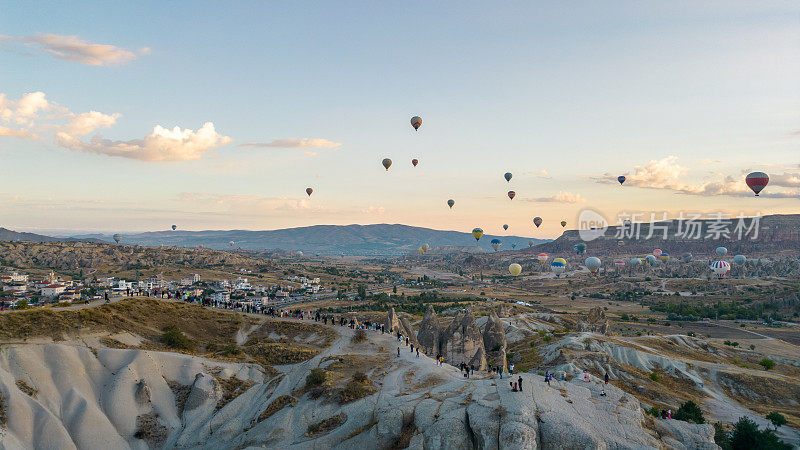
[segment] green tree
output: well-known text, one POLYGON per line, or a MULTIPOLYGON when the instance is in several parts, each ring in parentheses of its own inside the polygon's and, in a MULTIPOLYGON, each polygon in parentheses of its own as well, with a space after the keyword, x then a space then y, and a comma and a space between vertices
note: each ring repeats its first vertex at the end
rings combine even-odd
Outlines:
POLYGON ((770 370, 774 368, 776 363, 772 360, 768 358, 764 358, 758 363, 766 370, 770 370))
POLYGON ((681 405, 674 415, 673 418, 680 420, 689 422, 693 422, 697 424, 701 424, 705 423, 705 420, 702 411, 699 406, 690 400, 681 405))
POLYGON ((792 446, 779 440, 775 434, 770 430, 759 430, 757 424, 753 421, 743 416, 735 425, 734 431, 731 440, 731 448, 734 450, 770 449, 781 450, 790 450, 792 446))
POLYGON ((190 345, 189 341, 185 334, 175 325, 168 325, 164 330, 162 337, 162 341, 169 347, 179 349, 188 349, 190 345))
POLYGON ((715 443, 720 446, 722 450, 731 450, 732 446, 730 433, 726 431, 721 423, 717 422, 713 424, 715 432, 714 437, 715 443))
POLYGON ((787 419, 781 414, 775 411, 769 413, 765 418, 770 421, 775 427, 776 432, 780 426, 787 424, 787 419))
POLYGON ((16 309, 19 310, 23 310, 28 308, 28 302, 25 300, 19 300, 16 304, 16 309))
POLYGON ((365 299, 367 295, 365 286, 363 284, 359 284, 357 287, 357 289, 358 297, 361 299, 365 299))
POLYGON ((393 293, 396 294, 397 292, 397 287, 395 284, 393 287, 393 293))

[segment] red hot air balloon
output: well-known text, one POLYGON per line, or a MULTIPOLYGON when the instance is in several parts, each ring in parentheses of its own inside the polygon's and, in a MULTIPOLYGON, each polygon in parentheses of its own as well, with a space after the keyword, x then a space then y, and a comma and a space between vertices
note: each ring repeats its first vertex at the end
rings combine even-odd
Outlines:
POLYGON ((417 160, 419 159, 413 158, 411 162, 414 167, 416 167, 417 166, 419 161, 417 160))
POLYGON ((309 188, 306 188, 306 192, 308 196, 311 196, 312 192, 313 194, 313 189, 311 187, 307 187, 309 188))
POLYGON ((515 191, 508 191, 507 196, 511 199, 512 201, 516 194, 515 191))
POLYGON ((746 183, 751 190, 755 193, 755 196, 759 196, 760 191, 765 187, 766 187, 769 181, 769 177, 766 173, 760 172, 752 172, 746 176, 746 183))

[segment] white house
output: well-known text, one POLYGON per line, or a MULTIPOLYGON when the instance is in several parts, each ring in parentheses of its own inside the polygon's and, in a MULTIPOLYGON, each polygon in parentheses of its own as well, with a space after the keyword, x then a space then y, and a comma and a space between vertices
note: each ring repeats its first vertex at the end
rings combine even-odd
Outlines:
POLYGON ((59 284, 52 284, 46 286, 41 289, 41 295, 44 297, 54 298, 58 296, 66 290, 66 286, 59 284))

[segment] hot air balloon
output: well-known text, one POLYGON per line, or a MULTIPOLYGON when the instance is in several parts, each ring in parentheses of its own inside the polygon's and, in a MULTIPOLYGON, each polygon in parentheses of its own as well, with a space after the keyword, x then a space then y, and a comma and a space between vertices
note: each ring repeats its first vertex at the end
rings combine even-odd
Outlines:
POLYGON ((472 230, 472 234, 473 236, 476 240, 476 243, 481 238, 483 234, 483 230, 480 228, 477 227, 472 230))
POLYGON ((234 241, 230 241, 229 244, 230 247, 232 247, 236 244, 235 243, 234 241))
POLYGON ((413 158, 411 162, 413 167, 416 167, 417 166, 419 161, 417 160, 419 159, 413 158))
POLYGON ((503 227, 503 229, 507 231, 509 227, 508 224, 504 224, 503 227))
POLYGON ((387 172, 392 164, 392 160, 388 158, 384 158, 382 161, 382 164, 384 168, 385 168, 387 172))
POLYGON ((502 244, 500 240, 495 238, 490 241, 490 243, 495 252, 498 251, 498 250, 502 244))
POLYGON ((625 219, 624 221, 623 219, 623 224, 625 227, 629 227, 631 224, 631 220, 629 219, 625 219))
POLYGON ((512 173, 508 172, 507 171, 504 175, 505 180, 508 182, 510 182, 510 180, 512 177, 513 176, 512 173))
POLYGON ((626 264, 625 260, 621 259, 616 259, 614 262, 615 266, 619 268, 620 268, 626 265, 626 264))
POLYGON ((447 199, 447 204, 451 210, 455 203, 453 199, 449 199, 448 201, 447 199))
POLYGON ((633 257, 629 259, 629 261, 630 265, 635 266, 640 264, 641 263, 641 259, 639 258, 633 257))
POLYGON ((423 247, 419 247, 418 250, 418 251, 420 255, 424 255, 425 253, 425 249, 423 247))
POLYGON ((533 240, 529 240, 528 243, 529 248, 533 246, 534 245, 534 241, 533 240))
POLYGON ((669 261, 670 257, 670 255, 666 252, 662 252, 661 256, 659 258, 661 261, 666 263, 669 261))
POLYGON ((122 237, 122 235, 118 234, 114 234, 112 237, 117 244, 121 241, 122 237))
POLYGON ((177 225, 174 225, 174 223, 171 227, 173 231, 177 229, 177 225))
POLYGON ((521 265, 516 263, 510 264, 508 270, 511 275, 516 277, 517 276, 521 273, 522 269, 521 265))
POLYGON ((682 256, 682 260, 686 263, 688 263, 692 261, 693 257, 692 253, 687 253, 682 256))
POLYGON ((618 176, 617 179, 620 185, 621 185, 626 181, 626 177, 621 175, 622 176, 618 176))
POLYGON ((618 242, 617 240, 617 245, 620 246, 620 247, 625 245, 625 242, 621 240, 619 240, 618 242))
POLYGON ((601 261, 599 258, 591 256, 593 257, 587 257, 584 263, 584 264, 589 270, 592 274, 596 273, 597 271, 601 266, 601 261))
POLYGON ((744 255, 738 254, 740 255, 735 255, 733 261, 738 265, 744 265, 746 261, 746 257, 744 255))
POLYGON ((716 254, 721 257, 724 257, 727 253, 727 248, 720 246, 715 249, 716 254))
POLYGON ((415 130, 418 130, 421 125, 422 125, 422 118, 418 116, 413 116, 410 121, 415 130))
POLYGON ((556 277, 560 277, 561 273, 565 272, 566 268, 566 261, 562 258, 555 258, 551 264, 551 271, 555 273, 556 277))
POLYGON ((586 248, 586 244, 582 242, 580 242, 573 247, 576 252, 578 255, 582 255, 585 252, 586 248))
POLYGON ((567 224, 568 223, 564 220, 563 220, 560 223, 563 229, 564 226, 565 228, 567 224))
POLYGON ((730 271, 730 264, 726 261, 722 260, 718 260, 713 262, 710 267, 711 269, 720 279, 727 275, 730 271))
POLYGON ((423 244, 422 247, 425 251, 426 253, 430 248, 429 244, 425 243, 427 244, 423 244))
POLYGON ((766 173, 760 172, 752 172, 746 176, 746 183, 749 188, 755 193, 755 196, 759 196, 759 194, 764 187, 766 187, 769 181, 769 177, 766 173))
POLYGON ((533 220, 534 225, 538 228, 542 223, 542 218, 537 216, 533 220))
POLYGON ((313 189, 311 187, 307 187, 309 188, 306 188, 306 192, 308 196, 311 196, 312 192, 313 194, 313 189))
POLYGON ((204 247, 204 244, 200 244, 198 247, 201 249, 205 248, 204 247))
POLYGON ((662 253, 663 253, 661 249, 654 249, 652 253, 656 258, 660 257, 662 253))
POLYGON ((509 200, 510 198, 512 201, 516 194, 515 191, 508 191, 507 196, 508 194, 509 200))
POLYGON ((515 249, 517 244, 516 243, 512 243, 511 245, 513 250, 514 249, 515 249))
POLYGON ((543 262, 547 261, 548 257, 548 254, 544 253, 541 253, 537 255, 537 259, 538 261, 543 263, 543 262))
POLYGON ((646 258, 647 262, 652 266, 656 264, 657 263, 657 259, 656 256, 652 255, 647 255, 646 258))

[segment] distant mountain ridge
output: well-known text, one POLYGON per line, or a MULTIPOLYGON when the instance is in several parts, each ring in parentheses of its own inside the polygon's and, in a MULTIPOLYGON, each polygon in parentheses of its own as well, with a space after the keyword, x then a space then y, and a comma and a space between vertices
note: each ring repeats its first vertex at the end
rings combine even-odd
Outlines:
POLYGON ((88 242, 103 242, 99 239, 89 238, 76 238, 74 237, 60 238, 49 236, 26 232, 19 232, 0 227, 0 241, 15 241, 38 242, 73 242, 77 241, 88 242))
MULTIPOLYGON (((369 225, 323 225, 262 231, 240 230, 208 230, 202 231, 170 230, 129 234, 123 234, 121 243, 151 246, 164 245, 170 246, 195 247, 202 245, 207 248, 222 249, 239 248, 247 250, 269 250, 302 251, 308 254, 372 256, 390 256, 407 254, 415 251, 424 244, 434 247, 472 248, 476 245, 471 233, 434 229, 397 224, 373 224, 369 225), (233 240, 234 246, 228 245, 233 240)), ((490 244, 491 239, 501 239, 503 250, 511 250, 514 244, 518 250, 527 246, 530 240, 534 245, 550 241, 516 236, 486 235, 481 238, 478 245, 485 251, 493 251, 490 244)), ((97 239, 113 243, 112 236, 92 234, 72 237, 76 239, 97 239)))

